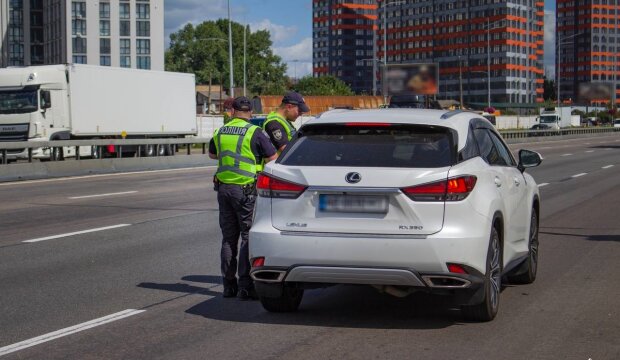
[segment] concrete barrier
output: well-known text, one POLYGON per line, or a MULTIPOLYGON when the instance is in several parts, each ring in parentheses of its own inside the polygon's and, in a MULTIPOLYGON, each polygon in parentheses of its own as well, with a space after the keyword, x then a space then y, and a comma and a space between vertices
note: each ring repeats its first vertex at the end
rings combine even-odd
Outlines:
POLYGON ((75 176, 102 174, 120 173, 134 171, 144 171, 206 166, 213 166, 217 165, 216 161, 209 159, 207 155, 199 154, 195 155, 171 156, 164 157, 109 159, 93 160, 46 162, 18 163, 7 165, 0 165, 0 182, 40 179, 75 176))

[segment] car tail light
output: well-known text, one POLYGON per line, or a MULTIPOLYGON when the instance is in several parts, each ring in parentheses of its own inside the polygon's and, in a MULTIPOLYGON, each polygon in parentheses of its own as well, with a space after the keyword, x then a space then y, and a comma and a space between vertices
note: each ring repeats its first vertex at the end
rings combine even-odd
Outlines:
POLYGON ((107 152, 110 153, 114 153, 116 152, 115 147, 115 145, 108 145, 107 148, 107 152))
POLYGON ((260 267, 264 266, 265 258, 263 257, 257 257, 252 260, 252 267, 260 267))
POLYGON ((306 190, 306 186, 283 180, 262 173, 258 175, 257 185, 258 195, 263 197, 276 198, 281 198, 294 199, 298 197, 306 190))
POLYGON ((468 274, 464 267, 460 265, 451 263, 447 263, 448 271, 452 273, 463 274, 468 274))
POLYGON ((473 189, 476 183, 477 178, 475 176, 468 175, 439 181, 405 188, 400 190, 414 201, 459 201, 465 199, 473 189))

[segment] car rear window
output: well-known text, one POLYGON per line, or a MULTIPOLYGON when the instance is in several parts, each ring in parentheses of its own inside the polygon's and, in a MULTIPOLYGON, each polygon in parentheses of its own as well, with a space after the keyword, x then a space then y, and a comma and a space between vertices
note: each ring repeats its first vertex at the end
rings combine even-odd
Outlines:
POLYGON ((296 166, 345 166, 378 167, 431 168, 444 167, 453 164, 456 157, 455 134, 448 128, 434 126, 377 124, 371 125, 336 125, 307 126, 302 129, 297 140, 289 146, 278 161, 280 164, 296 166))

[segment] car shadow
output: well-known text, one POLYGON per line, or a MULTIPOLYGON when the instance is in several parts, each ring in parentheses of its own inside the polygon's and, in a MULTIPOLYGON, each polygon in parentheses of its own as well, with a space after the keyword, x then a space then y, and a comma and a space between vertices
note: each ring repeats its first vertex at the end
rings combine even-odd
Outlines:
MULTIPOLYGON (((620 242, 620 235, 616 234, 585 234, 565 232, 549 231, 543 231, 542 228, 539 234, 551 235, 560 236, 568 236, 573 237, 580 238, 591 241, 605 241, 620 242)), ((580 229, 583 230, 590 230, 588 229, 580 229)))
POLYGON ((182 280, 206 284, 201 286, 184 283, 161 284, 153 283, 139 283, 138 287, 188 294, 208 295, 212 297, 187 309, 185 313, 215 320, 249 323, 310 326, 375 329, 439 329, 465 323, 457 306, 453 304, 450 297, 419 292, 404 298, 399 298, 381 293, 369 286, 353 285, 340 285, 322 289, 306 290, 303 300, 298 311, 293 313, 271 313, 264 310, 259 301, 244 301, 222 297, 221 277, 206 275, 187 275, 182 280))

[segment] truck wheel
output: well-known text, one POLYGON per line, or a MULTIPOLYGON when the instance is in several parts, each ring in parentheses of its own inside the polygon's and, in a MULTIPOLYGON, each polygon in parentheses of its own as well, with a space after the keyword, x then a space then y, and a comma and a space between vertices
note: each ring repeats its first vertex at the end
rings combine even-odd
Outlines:
POLYGON ((167 145, 162 144, 158 144, 157 147, 157 156, 165 156, 167 152, 167 145))
POLYGON ((461 312, 464 318, 469 321, 484 322, 493 320, 498 311, 501 286, 502 256, 499 234, 496 227, 493 226, 490 237, 489 246, 487 254, 487 258, 486 271, 484 279, 484 297, 481 303, 473 305, 465 305, 461 307, 461 312))
POLYGON ((155 156, 155 146, 157 146, 152 144, 148 144, 143 146, 141 150, 142 153, 140 154, 144 157, 150 157, 155 156))
POLYGON ((55 147, 50 149, 50 159, 53 161, 63 161, 64 159, 64 152, 62 147, 55 147))
POLYGON ((174 156, 176 152, 176 144, 168 144, 170 145, 166 145, 166 152, 168 156, 174 156))

